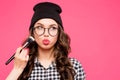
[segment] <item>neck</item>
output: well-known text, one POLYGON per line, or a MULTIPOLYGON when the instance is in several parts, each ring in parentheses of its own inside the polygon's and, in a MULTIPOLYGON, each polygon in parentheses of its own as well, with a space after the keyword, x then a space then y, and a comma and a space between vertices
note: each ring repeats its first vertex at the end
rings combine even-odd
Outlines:
POLYGON ((55 60, 54 57, 53 49, 45 50, 44 50, 40 48, 41 49, 38 49, 39 56, 38 57, 40 63, 42 63, 40 64, 44 66, 44 68, 48 68, 51 63, 55 60))
POLYGON ((53 49, 46 49, 48 50, 44 49, 46 50, 39 48, 38 51, 39 54, 38 57, 40 60, 53 60, 54 58, 54 56, 53 49))

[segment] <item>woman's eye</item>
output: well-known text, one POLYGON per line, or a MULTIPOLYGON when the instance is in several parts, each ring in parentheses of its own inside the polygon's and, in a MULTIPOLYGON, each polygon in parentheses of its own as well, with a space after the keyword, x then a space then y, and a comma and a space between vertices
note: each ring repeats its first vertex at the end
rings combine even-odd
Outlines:
POLYGON ((41 26, 38 26, 35 28, 40 30, 44 28, 41 26))
POLYGON ((49 28, 52 30, 56 30, 58 28, 54 27, 49 28))

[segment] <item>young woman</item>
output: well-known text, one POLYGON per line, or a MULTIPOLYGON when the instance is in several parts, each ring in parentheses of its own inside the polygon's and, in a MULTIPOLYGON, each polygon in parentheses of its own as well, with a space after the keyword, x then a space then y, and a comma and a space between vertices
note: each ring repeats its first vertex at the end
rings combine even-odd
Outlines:
POLYGON ((12 70, 6 79, 7 80, 85 80, 85 74, 83 69, 81 65, 77 60, 73 58, 69 58, 68 55, 71 49, 70 46, 70 39, 68 35, 64 32, 64 30, 61 19, 60 14, 62 11, 59 5, 49 2, 41 2, 43 3, 39 3, 33 7, 34 11, 34 13, 31 22, 30 29, 29 27, 30 36, 33 36, 35 40, 35 42, 30 45, 27 49, 23 49, 21 52, 22 47, 19 47, 16 51, 14 62, 14 66, 12 70))

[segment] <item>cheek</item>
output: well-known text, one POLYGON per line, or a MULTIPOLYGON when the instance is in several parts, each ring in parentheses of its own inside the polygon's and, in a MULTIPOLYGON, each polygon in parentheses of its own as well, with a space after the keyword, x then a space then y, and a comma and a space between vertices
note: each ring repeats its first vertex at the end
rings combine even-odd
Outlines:
POLYGON ((51 39, 51 44, 53 44, 54 45, 57 41, 57 37, 51 39))
POLYGON ((42 37, 35 35, 34 36, 35 40, 37 44, 40 44, 42 41, 42 37))

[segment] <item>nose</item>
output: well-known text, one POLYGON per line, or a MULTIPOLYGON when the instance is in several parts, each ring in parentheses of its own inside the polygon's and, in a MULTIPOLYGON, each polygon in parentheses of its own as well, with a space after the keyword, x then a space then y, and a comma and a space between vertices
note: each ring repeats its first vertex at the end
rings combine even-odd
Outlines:
POLYGON ((48 29, 46 28, 44 33, 44 37, 49 37, 48 29))

